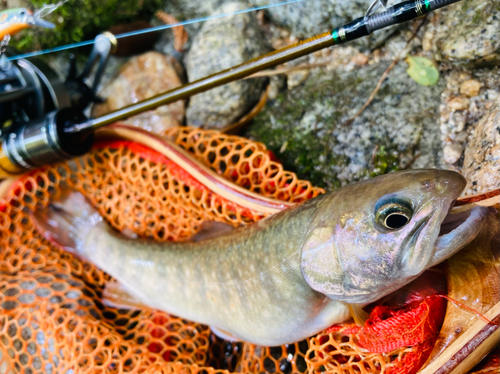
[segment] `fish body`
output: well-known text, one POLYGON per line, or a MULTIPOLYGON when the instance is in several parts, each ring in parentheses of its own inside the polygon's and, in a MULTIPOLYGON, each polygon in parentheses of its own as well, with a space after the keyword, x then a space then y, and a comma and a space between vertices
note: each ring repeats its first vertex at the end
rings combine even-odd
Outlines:
POLYGON ((240 228, 221 236, 196 242, 164 243, 128 238, 112 229, 85 201, 72 199, 36 220, 47 236, 109 273, 121 283, 127 291, 147 305, 187 319, 209 325, 236 339, 267 346, 296 342, 349 318, 348 304, 364 304, 372 302, 407 284, 428 268, 442 261, 470 242, 480 230, 487 209, 480 208, 455 220, 450 232, 440 234, 441 226, 453 203, 465 186, 463 177, 451 171, 424 170, 395 173, 363 182, 317 197, 246 227, 240 228))
POLYGON ((298 208, 297 214, 280 214, 229 234, 195 243, 163 243, 127 239, 115 232, 104 223, 100 229, 91 229, 85 244, 84 255, 87 259, 114 276, 127 290, 147 305, 187 319, 214 326, 223 331, 229 332, 234 338, 266 345, 276 345, 284 341, 291 342, 300 340, 330 326, 337 321, 349 318, 348 308, 341 302, 333 300, 311 288, 302 276, 300 250, 316 207, 314 202, 298 208))

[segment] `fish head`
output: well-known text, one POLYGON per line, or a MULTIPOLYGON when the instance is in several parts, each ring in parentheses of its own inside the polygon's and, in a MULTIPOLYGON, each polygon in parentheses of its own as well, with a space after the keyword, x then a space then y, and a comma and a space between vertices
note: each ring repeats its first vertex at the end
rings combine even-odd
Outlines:
POLYGON ((337 190, 318 201, 315 215, 311 222, 302 248, 301 267, 305 279, 312 288, 334 299, 350 303, 370 303, 407 284, 428 268, 446 259, 472 241, 479 232, 487 212, 487 208, 477 207, 465 214, 449 215, 455 201, 465 187, 466 181, 459 173, 446 170, 410 170, 382 176, 337 190))

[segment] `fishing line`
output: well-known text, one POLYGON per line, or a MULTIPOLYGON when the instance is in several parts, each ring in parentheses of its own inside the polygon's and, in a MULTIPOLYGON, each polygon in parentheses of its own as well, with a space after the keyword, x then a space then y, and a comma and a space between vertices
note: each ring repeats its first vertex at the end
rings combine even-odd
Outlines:
MULTIPOLYGON (((292 4, 304 1, 305 0, 289 0, 287 1, 275 4, 270 4, 262 6, 249 8, 231 13, 227 13, 205 17, 179 22, 174 24, 158 26, 115 35, 116 39, 129 37, 142 34, 164 30, 179 26, 183 26, 196 23, 208 21, 209 20, 222 18, 251 12, 281 6, 292 4)), ((94 44, 96 40, 88 40, 85 41, 69 44, 63 46, 27 53, 7 58, 7 61, 12 61, 20 59, 28 58, 61 51, 77 48, 94 44)))
POLYGON ((483 314, 477 310, 466 305, 462 303, 457 300, 445 295, 438 294, 436 295, 427 296, 426 298, 435 297, 440 297, 445 299, 451 303, 456 307, 458 308, 474 314, 480 319, 487 324, 496 325, 496 326, 500 325, 499 323, 494 320, 495 318, 492 320, 489 319, 483 314))

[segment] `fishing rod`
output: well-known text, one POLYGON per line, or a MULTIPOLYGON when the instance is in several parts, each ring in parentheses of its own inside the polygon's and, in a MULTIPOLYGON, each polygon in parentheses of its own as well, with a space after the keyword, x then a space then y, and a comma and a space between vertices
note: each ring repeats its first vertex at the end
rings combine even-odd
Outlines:
POLYGON ((81 109, 70 107, 51 112, 43 118, 19 126, 6 137, 0 150, 0 177, 24 172, 32 168, 79 156, 89 151, 92 145, 94 132, 99 128, 148 110, 177 101, 248 76, 263 69, 267 69, 328 47, 342 44, 369 35, 375 31, 418 18, 440 8, 461 1, 459 0, 413 0, 401 2, 379 13, 373 13, 381 5, 385 6, 387 0, 377 0, 370 7, 366 15, 333 30, 256 58, 244 63, 155 96, 151 98, 112 112, 97 118, 86 119, 81 109))
MULTIPOLYGON (((216 19, 228 17, 260 10, 264 10, 286 5, 297 3, 305 0, 288 0, 283 2, 253 7, 229 13, 216 14, 205 17, 197 18, 188 20, 166 25, 161 25, 114 35, 115 39, 119 39, 149 33, 161 31, 173 28, 180 26, 184 26, 216 19)), ((12 61, 34 57, 51 53, 63 51, 91 45, 95 44, 95 40, 87 40, 38 51, 30 52, 19 55, 7 57, 7 61, 12 61)), ((45 9, 50 7, 51 12, 57 7, 69 0, 63 0, 55 5, 45 5, 45 9)), ((45 11, 43 15, 48 14, 45 11)), ((2 35, 0 29, 0 36, 2 35)))

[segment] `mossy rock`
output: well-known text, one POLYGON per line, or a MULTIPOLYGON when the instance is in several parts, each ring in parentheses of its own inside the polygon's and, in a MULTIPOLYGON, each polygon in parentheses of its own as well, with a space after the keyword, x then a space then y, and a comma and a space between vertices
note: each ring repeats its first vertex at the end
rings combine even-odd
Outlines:
POLYGON ((437 14, 437 18, 430 27, 435 29, 434 34, 434 49, 436 57, 441 60, 471 67, 488 65, 492 66, 500 64, 500 23, 500 0, 465 0, 445 8, 437 14))
MULTIPOLYGON (((94 37, 99 33, 108 29, 114 25, 131 22, 140 19, 149 20, 156 10, 160 9, 163 0, 146 0, 142 1, 132 0, 68 0, 50 15, 44 18, 56 24, 56 28, 52 30, 37 28, 25 30, 15 36, 10 45, 24 52, 49 48, 77 42, 94 37)), ((48 2, 44 0, 31 0, 31 8, 35 10, 40 8, 48 2)))
POLYGON ((283 163, 285 168, 297 172, 300 178, 309 180, 315 185, 330 188, 335 188, 359 180, 405 168, 411 164, 417 167, 437 167, 441 165, 441 144, 438 124, 440 97, 445 85, 444 80, 440 80, 436 86, 422 87, 407 76, 405 63, 401 63, 390 73, 371 105, 351 124, 345 125, 346 121, 355 115, 371 94, 389 63, 382 63, 363 67, 350 72, 336 73, 322 71, 312 75, 304 85, 282 94, 274 101, 269 103, 247 131, 246 135, 267 145, 283 163))

